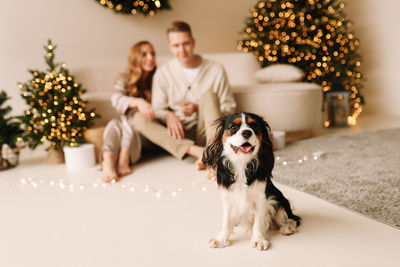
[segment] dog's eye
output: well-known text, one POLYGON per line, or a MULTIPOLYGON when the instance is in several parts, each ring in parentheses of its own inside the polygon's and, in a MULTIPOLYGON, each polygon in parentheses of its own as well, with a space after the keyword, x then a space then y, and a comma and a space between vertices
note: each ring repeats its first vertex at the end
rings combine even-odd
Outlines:
POLYGON ((253 123, 255 124, 251 124, 250 126, 254 131, 258 131, 259 128, 257 124, 253 123))
POLYGON ((230 131, 237 131, 239 129, 238 125, 233 124, 233 126, 232 124, 229 128, 230 131))

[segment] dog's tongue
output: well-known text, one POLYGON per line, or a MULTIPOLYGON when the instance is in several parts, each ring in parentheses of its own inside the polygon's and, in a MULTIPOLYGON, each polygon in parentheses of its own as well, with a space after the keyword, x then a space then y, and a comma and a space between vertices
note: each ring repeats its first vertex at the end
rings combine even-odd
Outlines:
POLYGON ((252 147, 248 142, 244 144, 240 147, 244 152, 247 152, 245 153, 249 152, 252 148, 252 147))

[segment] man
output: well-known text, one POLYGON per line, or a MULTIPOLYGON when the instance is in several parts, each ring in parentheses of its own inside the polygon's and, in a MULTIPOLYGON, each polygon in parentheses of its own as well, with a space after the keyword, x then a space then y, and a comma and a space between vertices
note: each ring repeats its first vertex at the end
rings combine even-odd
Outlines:
POLYGON ((222 116, 235 111, 236 106, 224 68, 220 64, 204 59, 198 55, 194 54, 195 40, 192 35, 190 27, 187 23, 180 21, 174 21, 167 31, 168 40, 170 51, 176 57, 158 68, 153 78, 152 95, 152 104, 155 117, 166 127, 149 122, 137 115, 134 122, 135 128, 151 141, 163 148, 179 159, 186 154, 196 157, 198 170, 204 168, 201 159, 204 146, 214 133, 211 123, 222 116), (165 131, 171 138, 165 139, 165 131))

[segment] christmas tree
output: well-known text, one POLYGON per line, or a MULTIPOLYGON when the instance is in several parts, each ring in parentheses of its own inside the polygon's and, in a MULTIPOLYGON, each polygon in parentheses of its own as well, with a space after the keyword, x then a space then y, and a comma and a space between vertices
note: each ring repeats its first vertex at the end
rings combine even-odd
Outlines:
POLYGON ((93 110, 87 110, 86 103, 88 102, 81 99, 82 94, 86 92, 79 83, 76 82, 74 76, 70 75, 64 64, 54 63, 54 51, 57 47, 49 40, 48 45, 44 47, 46 51, 45 60, 48 67, 47 71, 28 70, 33 76, 31 80, 25 83, 19 83, 22 92, 21 96, 29 107, 21 118, 23 127, 25 131, 24 139, 28 143, 29 147, 34 148, 38 145, 48 141, 50 145, 49 149, 61 150, 63 146, 76 146, 81 143, 85 143, 83 133, 91 124, 93 119, 97 116, 93 110))
POLYGON ((296 65, 306 73, 305 81, 315 82, 321 85, 324 93, 333 90, 347 90, 350 94, 351 116, 348 117, 348 125, 354 125, 358 116, 362 110, 363 98, 360 92, 362 77, 360 70, 361 58, 357 51, 359 41, 351 30, 352 21, 347 20, 343 11, 345 4, 337 0, 270 0, 268 1, 258 1, 255 7, 251 9, 251 15, 246 21, 246 26, 243 33, 244 39, 238 42, 238 49, 247 52, 252 52, 261 63, 262 67, 278 63, 283 63, 296 65))
MULTIPOLYGON (((20 123, 16 118, 9 116, 6 118, 7 114, 13 109, 9 106, 3 106, 4 103, 9 99, 5 91, 1 91, 0 94, 0 169, 6 169, 16 164, 15 160, 13 160, 12 154, 17 154, 18 152, 17 141, 21 141, 20 139, 22 135, 23 131, 20 127, 20 123), (9 153, 6 153, 7 149, 9 153)), ((17 159, 17 155, 13 158, 17 159)))

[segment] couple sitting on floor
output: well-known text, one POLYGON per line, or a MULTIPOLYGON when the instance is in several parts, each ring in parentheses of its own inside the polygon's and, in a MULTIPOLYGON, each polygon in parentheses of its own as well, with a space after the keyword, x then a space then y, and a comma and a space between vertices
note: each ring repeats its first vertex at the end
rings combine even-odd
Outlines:
POLYGON ((103 182, 116 182, 118 178, 131 173, 130 165, 138 161, 144 149, 151 149, 157 146, 162 148, 180 160, 187 154, 197 158, 196 164, 198 169, 205 169, 201 159, 204 147, 215 131, 211 125, 214 120, 235 110, 236 106, 224 68, 219 64, 205 59, 193 52, 195 44, 189 24, 175 20, 167 30, 168 41, 170 50, 175 58, 164 64, 156 70, 156 61, 154 49, 150 42, 144 41, 139 42, 132 47, 129 55, 127 71, 117 78, 111 98, 112 104, 121 116, 117 119, 113 119, 107 124, 103 138, 104 143, 102 153, 103 182))

